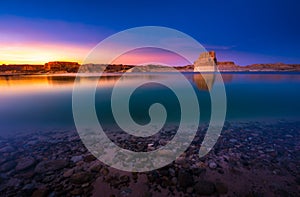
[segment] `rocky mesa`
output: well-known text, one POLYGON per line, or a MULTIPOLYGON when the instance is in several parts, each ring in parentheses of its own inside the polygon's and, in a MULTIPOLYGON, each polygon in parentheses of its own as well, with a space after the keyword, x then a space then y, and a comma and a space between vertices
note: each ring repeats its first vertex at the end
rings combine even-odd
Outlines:
POLYGON ((237 65, 232 61, 217 61, 216 52, 214 51, 208 51, 210 52, 205 52, 201 53, 199 57, 194 63, 194 72, 212 72, 216 70, 217 69, 222 72, 236 72, 259 71, 267 72, 268 71, 290 71, 288 72, 300 71, 300 64, 293 64, 277 63, 253 64, 245 66, 241 66, 237 65))

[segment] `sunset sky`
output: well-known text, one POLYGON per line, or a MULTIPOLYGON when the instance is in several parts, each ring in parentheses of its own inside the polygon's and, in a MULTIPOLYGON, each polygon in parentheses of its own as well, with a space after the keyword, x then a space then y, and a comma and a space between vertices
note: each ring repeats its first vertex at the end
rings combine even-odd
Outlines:
MULTIPOLYGON (((240 65, 246 65, 254 63, 271 63, 275 62, 294 63, 300 63, 300 25, 299 1, 215 1, 113 1, 20 1, 0 1, 0 64, 10 64, 17 63, 38 64, 50 61, 75 61, 82 62, 92 48, 102 40, 113 34, 126 29, 139 26, 164 26, 176 29, 189 35, 205 46, 207 50, 215 50, 219 61, 230 60, 240 65)), ((167 51, 160 50, 132 51, 117 61, 119 63, 127 63, 138 62, 143 59, 166 62, 181 64, 185 63, 167 51)))

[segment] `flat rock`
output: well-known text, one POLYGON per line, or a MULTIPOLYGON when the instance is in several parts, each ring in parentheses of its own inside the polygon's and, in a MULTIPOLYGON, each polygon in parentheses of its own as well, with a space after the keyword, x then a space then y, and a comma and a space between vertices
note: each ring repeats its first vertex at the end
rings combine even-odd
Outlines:
POLYGON ((102 170, 102 165, 98 163, 94 163, 96 164, 92 164, 89 169, 91 172, 100 172, 101 168, 102 170))
POLYGON ((74 171, 74 169, 69 169, 63 173, 63 177, 67 178, 73 175, 74 171))
POLYGON ((17 164, 15 161, 10 161, 3 163, 0 167, 0 172, 6 172, 13 169, 17 164))
POLYGON ((3 153, 13 152, 15 149, 13 147, 8 145, 9 146, 5 146, 1 148, 0 147, 0 152, 3 153))
POLYGON ((26 191, 29 190, 33 190, 35 188, 36 184, 34 183, 31 183, 27 184, 21 189, 26 191))
POLYGON ((86 156, 85 155, 84 160, 86 162, 91 162, 97 159, 94 155, 91 154, 86 156))
POLYGON ((32 197, 47 197, 49 192, 48 191, 47 189, 38 189, 34 191, 32 195, 32 197))
POLYGON ((73 183, 78 184, 82 184, 87 182, 91 180, 92 176, 90 173, 84 172, 81 172, 74 174, 70 177, 70 181, 73 183))
POLYGON ((21 185, 22 183, 22 181, 20 179, 16 178, 11 178, 11 180, 10 178, 6 184, 7 187, 17 187, 21 185))
POLYGON ((83 156, 79 155, 80 156, 73 156, 71 159, 72 162, 76 163, 82 160, 83 160, 83 156))
POLYGON ((186 159, 183 157, 178 157, 175 161, 176 164, 181 165, 185 164, 186 163, 186 159))
POLYGON ((23 158, 19 160, 18 161, 16 168, 17 171, 21 171, 29 168, 33 166, 35 163, 36 162, 34 158, 32 157, 25 157, 27 158, 23 158))
POLYGON ((82 188, 76 188, 70 192, 72 195, 77 196, 83 193, 83 192, 82 188))
POLYGON ((68 164, 69 163, 65 160, 50 160, 46 161, 43 161, 39 163, 36 167, 34 171, 37 173, 44 173, 49 171, 53 171, 61 169, 67 166, 68 164))

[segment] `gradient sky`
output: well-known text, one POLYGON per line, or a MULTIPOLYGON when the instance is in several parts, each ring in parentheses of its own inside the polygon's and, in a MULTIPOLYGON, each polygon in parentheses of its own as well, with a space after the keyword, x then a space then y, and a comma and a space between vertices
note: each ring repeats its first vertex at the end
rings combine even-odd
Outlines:
MULTIPOLYGON (((108 36, 128 28, 151 25, 168 27, 176 29, 189 35, 205 46, 207 50, 215 50, 219 61, 231 60, 240 65, 246 65, 254 63, 271 63, 275 62, 300 63, 300 11, 300 1, 294 0, 278 1, 274 0, 268 1, 179 1, 136 1, 132 0, 122 1, 80 1, 76 0, 72 1, 18 1, 0 1, 0 63, 41 63, 58 60, 77 61, 82 62, 91 49, 99 42, 108 36)), ((164 58, 172 56, 162 50, 159 56, 157 51, 150 50, 148 54, 144 52, 142 55, 156 55, 164 58)), ((138 54, 129 53, 133 58, 138 54)))

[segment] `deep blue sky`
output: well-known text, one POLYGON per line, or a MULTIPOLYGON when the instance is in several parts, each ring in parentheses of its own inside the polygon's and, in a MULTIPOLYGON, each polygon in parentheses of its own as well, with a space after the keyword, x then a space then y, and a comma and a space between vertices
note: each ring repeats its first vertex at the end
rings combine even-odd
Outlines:
POLYGON ((93 46, 106 37, 119 31, 138 26, 154 25, 174 28, 190 35, 200 42, 209 50, 216 50, 219 60, 232 60, 241 65, 256 63, 273 62, 300 63, 300 1, 275 1, 187 1, 132 1, 75 1, 12 1, 0 1, 0 37, 3 33, 1 40, 9 44, 11 40, 8 35, 13 31, 23 31, 22 27, 26 26, 23 38, 19 42, 26 40, 26 35, 30 41, 47 39, 49 41, 71 43, 93 46), (60 24, 58 29, 54 28, 56 24, 60 24))

